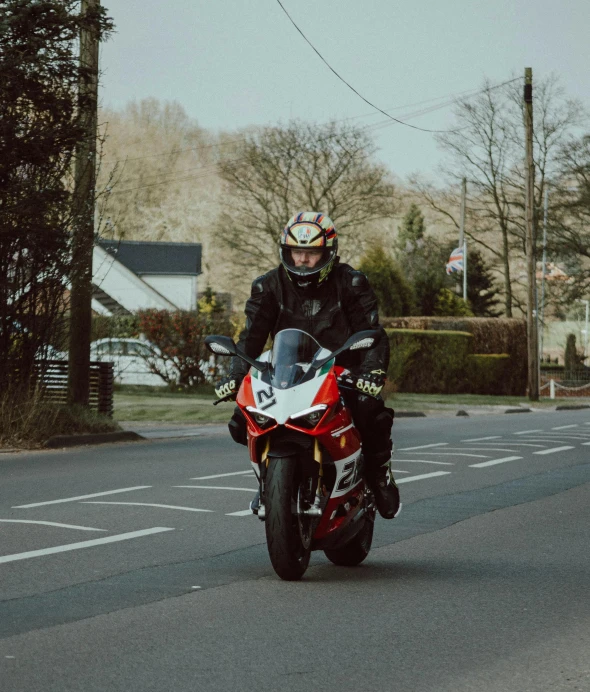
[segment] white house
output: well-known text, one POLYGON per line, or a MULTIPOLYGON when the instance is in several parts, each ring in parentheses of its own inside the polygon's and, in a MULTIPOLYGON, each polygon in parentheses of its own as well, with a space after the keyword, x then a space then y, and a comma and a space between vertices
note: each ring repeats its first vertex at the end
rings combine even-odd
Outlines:
POLYGON ((193 310, 197 308, 197 278, 201 273, 201 243, 181 243, 101 240, 94 246, 93 259, 93 290, 92 309, 99 314, 108 315, 130 314, 142 309, 193 310))

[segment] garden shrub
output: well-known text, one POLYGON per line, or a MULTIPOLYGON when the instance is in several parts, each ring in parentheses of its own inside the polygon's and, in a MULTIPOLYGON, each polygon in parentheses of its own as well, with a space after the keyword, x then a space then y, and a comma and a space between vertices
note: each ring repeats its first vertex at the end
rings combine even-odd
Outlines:
POLYGON ((510 354, 469 354, 467 360, 465 387, 465 393, 496 395, 507 395, 511 393, 508 391, 510 382, 509 373, 511 362, 510 354))
POLYGON ((527 365, 528 361, 526 324, 525 320, 513 318, 440 317, 418 317, 383 318, 381 322, 385 328, 417 330, 436 330, 468 332, 473 336, 473 353, 482 354, 509 354, 511 366, 507 368, 504 376, 507 395, 525 395, 528 377, 527 365))
POLYGON ((420 393, 456 393, 464 387, 466 360, 472 349, 473 336, 467 332, 415 329, 387 329, 386 332, 390 342, 391 356, 388 376, 394 383, 397 391, 420 393))

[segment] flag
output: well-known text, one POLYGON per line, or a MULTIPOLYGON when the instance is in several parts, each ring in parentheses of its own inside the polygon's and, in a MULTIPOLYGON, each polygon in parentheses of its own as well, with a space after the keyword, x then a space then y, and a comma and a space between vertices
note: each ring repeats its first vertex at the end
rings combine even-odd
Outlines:
POLYGON ((464 256, 462 247, 458 247, 452 251, 448 262, 446 265, 446 273, 449 274, 456 272, 463 271, 464 267, 464 256))

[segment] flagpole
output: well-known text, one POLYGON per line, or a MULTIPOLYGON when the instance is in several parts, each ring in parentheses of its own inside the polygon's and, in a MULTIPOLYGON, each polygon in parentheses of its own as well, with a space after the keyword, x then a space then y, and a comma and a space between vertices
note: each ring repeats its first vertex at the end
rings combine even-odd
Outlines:
POLYGON ((463 249, 463 299, 467 301, 467 253, 465 235, 465 219, 466 197, 466 180, 465 176, 462 180, 461 202, 460 219, 460 224, 459 247, 463 249))

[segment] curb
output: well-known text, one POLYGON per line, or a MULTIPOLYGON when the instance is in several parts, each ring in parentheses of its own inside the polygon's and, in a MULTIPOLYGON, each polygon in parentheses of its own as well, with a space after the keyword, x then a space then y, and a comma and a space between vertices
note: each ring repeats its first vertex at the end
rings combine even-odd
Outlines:
POLYGON ((577 410, 590 409, 590 405, 580 404, 578 405, 561 405, 557 406, 555 410, 557 411, 568 410, 577 410))
POLYGON ((146 438, 133 431, 122 431, 118 432, 71 435, 60 435, 49 438, 43 446, 50 449, 79 446, 84 445, 93 445, 118 442, 125 442, 145 440, 146 438))
POLYGON ((503 412, 507 414, 520 413, 531 412, 531 408, 513 408, 511 409, 507 409, 503 412))

